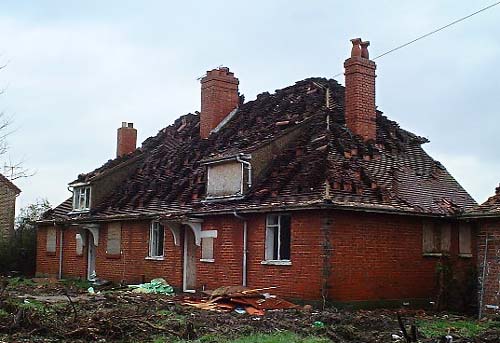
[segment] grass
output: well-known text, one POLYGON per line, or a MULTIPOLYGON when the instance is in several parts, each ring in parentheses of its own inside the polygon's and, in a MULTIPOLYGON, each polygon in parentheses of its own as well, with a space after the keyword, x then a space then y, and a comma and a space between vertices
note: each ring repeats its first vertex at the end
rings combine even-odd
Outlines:
POLYGON ((88 281, 83 279, 64 279, 59 282, 67 287, 69 287, 73 286, 77 288, 87 290, 91 285, 92 284, 88 281))
POLYGON ((37 284, 30 279, 27 279, 19 277, 14 277, 12 278, 6 278, 8 284, 7 288, 10 289, 14 289, 18 287, 19 286, 34 286, 37 284))
POLYGON ((449 333, 456 334, 462 337, 475 337, 493 325, 488 322, 481 322, 474 320, 456 320, 434 319, 432 320, 421 320, 417 321, 419 332, 429 338, 440 337, 449 333))
POLYGON ((170 320, 176 321, 182 324, 184 324, 186 321, 186 317, 183 315, 179 314, 167 309, 165 309, 157 312, 158 315, 162 316, 163 319, 167 321, 172 321, 170 320))
MULTIPOLYGON (((177 343, 247 343, 325 343, 330 342, 329 339, 316 337, 301 337, 294 333, 290 332, 278 332, 280 333, 268 334, 263 334, 259 333, 233 339, 228 339, 219 335, 207 335, 193 341, 179 340, 172 342, 177 343)), ((168 338, 157 337, 152 343, 160 343, 171 342, 168 338)))

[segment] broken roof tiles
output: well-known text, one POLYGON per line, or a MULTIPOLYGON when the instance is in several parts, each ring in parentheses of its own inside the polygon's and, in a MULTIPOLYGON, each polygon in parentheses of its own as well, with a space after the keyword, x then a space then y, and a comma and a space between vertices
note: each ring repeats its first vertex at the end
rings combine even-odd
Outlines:
POLYGON ((496 217, 500 217, 500 184, 496 189, 494 195, 490 197, 483 203, 475 207, 471 210, 467 212, 467 215, 473 217, 481 217, 485 216, 486 217, 491 216, 496 217))
MULTIPOLYGON (((212 133, 206 140, 199 137, 199 114, 188 114, 179 118, 175 122, 144 142, 141 148, 132 154, 109 161, 91 173, 79 176, 78 181, 86 181, 133 158, 141 159, 137 170, 104 201, 91 211, 89 216, 98 217, 147 214, 198 213, 239 209, 249 211, 261 208, 302 207, 331 204, 340 206, 374 208, 437 215, 454 214, 475 207, 475 202, 438 161, 433 160, 420 146, 428 140, 400 128, 398 124, 377 112, 377 140, 366 142, 346 129, 343 111, 344 103, 344 88, 333 79, 309 78, 271 94, 266 92, 258 95, 257 99, 243 104, 220 131, 212 133), (242 153, 250 154, 258 148, 293 132, 294 138, 280 153, 273 157, 263 174, 243 199, 221 202, 205 202, 206 167, 202 161, 232 156, 242 153)), ((65 219, 71 208, 71 201, 67 200, 48 215, 55 219, 65 219)))

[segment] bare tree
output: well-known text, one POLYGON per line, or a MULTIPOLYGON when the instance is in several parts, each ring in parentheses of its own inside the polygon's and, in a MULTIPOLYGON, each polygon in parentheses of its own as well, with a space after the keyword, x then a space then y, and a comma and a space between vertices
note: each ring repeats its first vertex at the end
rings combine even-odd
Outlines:
MULTIPOLYGON (((7 137, 13 132, 11 129, 12 120, 3 112, 0 112, 0 159, 4 160, 3 173, 8 179, 13 180, 21 178, 33 176, 36 173, 29 170, 24 167, 24 161, 12 161, 10 157, 4 156, 7 154, 8 148, 7 137)), ((8 64, 0 64, 0 71, 5 68, 8 64)), ((5 93, 5 88, 0 88, 0 96, 5 93)))

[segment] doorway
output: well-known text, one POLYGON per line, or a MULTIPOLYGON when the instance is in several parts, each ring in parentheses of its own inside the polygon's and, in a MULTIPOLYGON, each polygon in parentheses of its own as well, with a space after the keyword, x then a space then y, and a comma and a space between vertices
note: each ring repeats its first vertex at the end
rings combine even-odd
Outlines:
POLYGON ((183 292, 195 292, 196 286, 196 250, 195 237, 193 232, 191 228, 185 226, 184 229, 183 266, 183 292))
POLYGON ((88 231, 87 232, 87 280, 91 281, 95 281, 96 277, 96 247, 94 244, 94 238, 92 232, 88 231))

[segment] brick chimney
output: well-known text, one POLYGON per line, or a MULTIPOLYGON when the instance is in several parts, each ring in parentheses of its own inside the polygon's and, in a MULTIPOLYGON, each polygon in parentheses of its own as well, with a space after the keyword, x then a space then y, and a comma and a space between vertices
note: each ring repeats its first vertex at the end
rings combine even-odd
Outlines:
POLYGON ((355 134, 362 137, 365 141, 376 139, 376 116, 375 93, 375 77, 376 63, 370 60, 368 51, 369 41, 363 42, 360 37, 351 40, 353 46, 351 52, 351 57, 344 62, 345 72, 345 116, 346 126, 355 134))
POLYGON ((133 123, 122 122, 122 127, 118 128, 117 133, 117 157, 120 157, 126 155, 135 151, 136 149, 137 134, 137 130, 133 127, 133 123))
POLYGON ((239 96, 238 87, 239 81, 227 67, 220 67, 207 72, 206 76, 201 79, 201 103, 200 126, 200 136, 204 139, 208 137, 213 129, 232 111, 239 106, 239 96))

